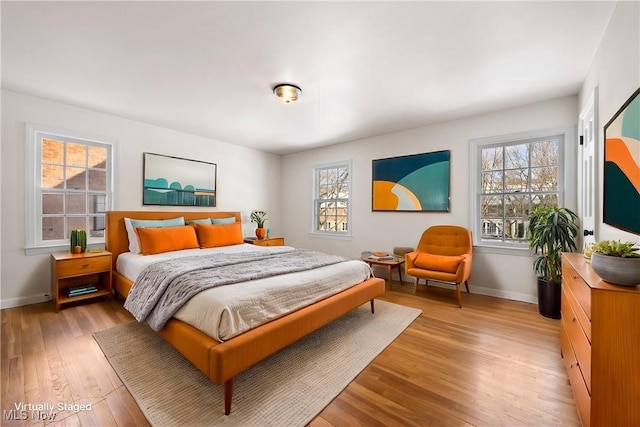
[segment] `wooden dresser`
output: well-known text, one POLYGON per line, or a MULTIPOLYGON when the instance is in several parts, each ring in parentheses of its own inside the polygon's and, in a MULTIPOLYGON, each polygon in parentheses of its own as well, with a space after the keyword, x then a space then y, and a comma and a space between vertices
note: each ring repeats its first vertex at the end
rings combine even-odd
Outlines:
POLYGON ((563 253, 562 260, 561 351, 565 363, 579 415, 584 426, 640 426, 640 287, 630 287, 613 285, 603 281, 593 270, 590 263, 579 253, 563 253))

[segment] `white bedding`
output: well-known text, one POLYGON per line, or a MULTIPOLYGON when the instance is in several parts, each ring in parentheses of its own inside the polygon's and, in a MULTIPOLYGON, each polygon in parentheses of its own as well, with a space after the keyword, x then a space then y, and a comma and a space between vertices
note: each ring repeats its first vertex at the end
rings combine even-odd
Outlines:
MULTIPOLYGON (((212 288, 199 293, 186 303, 174 316, 219 341, 227 340, 256 326, 335 294, 371 277, 370 267, 359 259, 326 266, 312 270, 212 288)), ((117 259, 116 266, 118 272, 133 281, 145 267, 155 262, 193 255, 203 255, 215 252, 230 253, 257 251, 270 252, 280 252, 294 250, 288 246, 266 247, 248 244, 244 244, 210 249, 194 249, 171 252, 154 255, 143 255, 128 253, 121 254, 117 259)))

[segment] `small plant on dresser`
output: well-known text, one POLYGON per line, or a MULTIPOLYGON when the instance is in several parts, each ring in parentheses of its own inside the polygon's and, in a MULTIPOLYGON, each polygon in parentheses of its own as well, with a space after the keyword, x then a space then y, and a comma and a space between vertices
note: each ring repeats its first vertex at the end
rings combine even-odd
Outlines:
POLYGON ((640 249, 634 242, 624 242, 612 240, 601 240, 594 247, 591 259, 593 270, 604 280, 614 284, 626 286, 635 286, 640 284, 640 249))

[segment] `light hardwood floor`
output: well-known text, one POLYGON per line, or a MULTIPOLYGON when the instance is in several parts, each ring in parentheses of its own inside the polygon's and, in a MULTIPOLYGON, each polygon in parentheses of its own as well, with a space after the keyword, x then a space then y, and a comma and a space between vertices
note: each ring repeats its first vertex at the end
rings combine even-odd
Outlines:
MULTIPOLYGON (((365 425, 370 426, 449 425, 464 426, 576 426, 580 425, 559 350, 559 321, 540 316, 535 305, 472 294, 463 294, 463 309, 457 308, 454 290, 394 283, 386 292, 384 300, 421 309, 423 313, 330 404, 312 421, 311 426, 365 425)), ((111 368, 92 337, 94 331, 133 321, 118 300, 67 307, 56 314, 52 302, 2 310, 1 366, 3 425, 23 425, 141 426, 149 425, 134 400, 111 368), (33 420, 14 422, 6 419, 4 411, 13 409, 16 402, 34 403, 57 402, 80 404, 92 403, 92 410, 75 413, 71 410, 58 412, 54 421, 33 420)))

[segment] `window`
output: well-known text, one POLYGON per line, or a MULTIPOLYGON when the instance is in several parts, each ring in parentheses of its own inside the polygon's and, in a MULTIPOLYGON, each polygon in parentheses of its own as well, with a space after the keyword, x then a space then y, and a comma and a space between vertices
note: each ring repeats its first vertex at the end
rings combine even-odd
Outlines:
POLYGON ((27 125, 27 144, 26 169, 28 174, 26 207, 27 211, 27 254, 40 253, 37 248, 43 248, 45 252, 53 248, 67 247, 70 230, 80 228, 87 230, 88 244, 104 243, 105 211, 112 208, 113 166, 113 152, 114 142, 103 138, 84 136, 74 132, 51 129, 32 125, 27 125))
POLYGON ((555 206, 564 206, 567 199, 565 173, 566 169, 565 141, 570 141, 572 136, 571 128, 549 131, 537 132, 494 138, 472 140, 471 169, 472 205, 474 245, 494 246, 506 248, 528 248, 528 217, 530 212, 537 207, 555 206))
POLYGON ((350 225, 350 198, 351 176, 351 161, 346 161, 314 167, 313 229, 312 233, 328 236, 340 236, 347 237, 351 236, 350 225))

